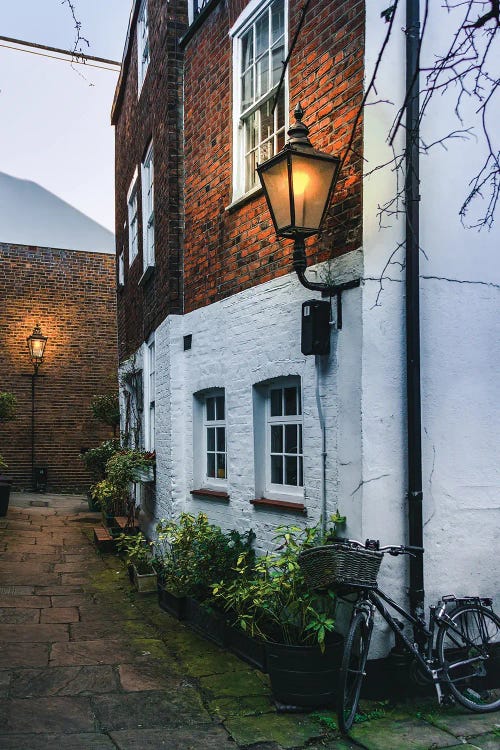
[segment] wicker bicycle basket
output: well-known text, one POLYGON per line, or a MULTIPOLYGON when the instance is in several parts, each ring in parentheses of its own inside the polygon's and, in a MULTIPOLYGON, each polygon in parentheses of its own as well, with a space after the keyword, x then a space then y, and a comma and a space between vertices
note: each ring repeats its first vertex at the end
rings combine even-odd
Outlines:
POLYGON ((383 553, 377 551, 360 548, 353 549, 338 545, 332 544, 304 550, 300 554, 298 560, 300 566, 309 585, 313 588, 322 588, 340 586, 375 587, 383 553))

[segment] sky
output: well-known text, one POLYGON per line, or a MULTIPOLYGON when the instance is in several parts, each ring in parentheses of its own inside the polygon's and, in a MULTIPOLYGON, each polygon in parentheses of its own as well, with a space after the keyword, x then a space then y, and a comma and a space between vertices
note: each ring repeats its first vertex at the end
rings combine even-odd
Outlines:
MULTIPOLYGON (((0 46, 0 172, 38 183, 102 225, 114 232, 114 131, 110 124, 110 113, 118 72, 92 68, 13 50, 0 46)), ((59 0, 16 0, 15 4, 3 1, 0 16, 0 35, 65 49, 73 49, 76 31, 69 6, 59 0)), ((83 49, 90 55, 121 61, 132 0, 72 0, 77 19, 81 22, 81 34, 89 40, 90 46, 83 49)))

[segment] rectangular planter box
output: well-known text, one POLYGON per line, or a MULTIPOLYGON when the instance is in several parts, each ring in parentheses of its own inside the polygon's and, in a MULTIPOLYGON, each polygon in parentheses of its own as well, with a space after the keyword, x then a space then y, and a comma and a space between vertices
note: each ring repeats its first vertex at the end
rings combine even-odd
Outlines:
POLYGON ((219 613, 210 611, 196 600, 188 596, 187 601, 187 614, 186 619, 192 628, 221 647, 225 645, 226 627, 225 618, 219 613))
POLYGON ((226 631, 226 646, 236 655, 244 661, 263 672, 267 672, 267 667, 266 648, 264 642, 259 641, 244 633, 241 629, 228 625, 226 631))
POLYGON ((163 587, 162 583, 158 583, 157 587, 158 595, 158 601, 160 608, 173 616, 179 620, 186 620, 186 615, 187 597, 178 597, 163 587))
POLYGON ((156 573, 141 574, 137 572, 135 566, 132 566, 132 579, 135 587, 139 593, 156 593, 157 589, 157 577, 156 573))

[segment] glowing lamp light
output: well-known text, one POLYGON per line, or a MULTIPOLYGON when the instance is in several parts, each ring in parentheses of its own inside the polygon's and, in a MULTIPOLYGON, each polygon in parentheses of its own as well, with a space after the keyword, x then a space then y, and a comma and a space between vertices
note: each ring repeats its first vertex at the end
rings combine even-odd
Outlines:
POLYGON ((43 336, 39 323, 37 323, 31 335, 27 339, 27 343, 29 350, 31 360, 35 368, 36 373, 43 360, 44 352, 48 337, 43 336))
POLYGON ((340 158, 314 149, 308 138, 309 129, 302 121, 303 111, 299 103, 294 112, 296 121, 288 130, 289 140, 280 152, 256 168, 262 185, 277 236, 300 240, 318 233, 329 205, 339 169, 340 158))

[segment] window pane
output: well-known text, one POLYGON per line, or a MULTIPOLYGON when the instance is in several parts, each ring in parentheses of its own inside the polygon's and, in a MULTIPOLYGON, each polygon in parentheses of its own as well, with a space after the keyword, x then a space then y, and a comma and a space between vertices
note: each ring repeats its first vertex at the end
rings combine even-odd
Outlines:
POLYGON ((208 454, 207 455, 207 476, 210 477, 215 478, 215 455, 214 453, 210 453, 208 454))
POLYGON ((285 457, 286 465, 286 473, 285 484, 297 486, 297 460, 295 457, 287 456, 285 457))
POLYGON ((245 190, 247 191, 254 187, 257 181, 256 164, 257 156, 256 151, 252 151, 251 153, 247 155, 245 163, 245 190))
POLYGON ((303 459, 301 455, 299 458, 299 477, 298 486, 303 486, 304 482, 303 481, 303 459))
POLYGON ((297 425, 285 425, 285 453, 297 453, 297 425))
POLYGON ((208 428, 207 431, 207 450, 210 451, 215 451, 215 428, 208 428))
POLYGON ((207 421, 211 421, 215 420, 215 399, 212 397, 208 397, 206 400, 206 417, 207 421))
POLYGON ((242 80, 242 110, 246 109, 254 100, 253 85, 253 67, 243 75, 242 80))
POLYGON ((297 414, 297 387, 292 387, 284 389, 285 410, 285 415, 293 415, 297 414))
POLYGON ((218 427, 216 433, 217 431, 217 451, 224 452, 225 452, 225 427, 218 427))
POLYGON ((274 145, 273 140, 268 140, 261 145, 260 152, 260 156, 259 160, 260 164, 274 155, 274 145))
POLYGON ((216 416, 217 420, 221 420, 221 421, 225 419, 225 396, 216 396, 216 416))
POLYGON ((283 427, 280 425, 271 425, 271 453, 283 453, 283 427))
POLYGON ((284 47, 282 43, 281 43, 272 48, 272 86, 277 85, 280 79, 283 70, 284 54, 284 47))
POLYGON ((269 82, 269 59, 266 53, 257 63, 256 69, 257 83, 257 90, 256 94, 257 98, 258 98, 265 94, 270 89, 269 82))
POLYGON ((299 453, 302 454, 303 454, 302 441, 302 425, 298 425, 299 435, 299 453))
POLYGON ((271 416, 282 416, 282 389, 271 389, 271 416))
POLYGON ((271 455, 271 482, 274 484, 283 484, 283 457, 279 455, 271 455))
POLYGON ((256 58, 257 58, 269 49, 269 20, 268 13, 266 12, 256 21, 256 58))
POLYGON ((245 119, 245 150, 248 152, 252 150, 256 147, 257 143, 257 126, 255 113, 245 119))
POLYGON ((265 103, 260 109, 260 140, 261 142, 269 138, 273 134, 274 130, 274 115, 271 114, 273 100, 272 100, 265 103))
POLYGON ((301 391, 300 387, 297 388, 298 406, 298 414, 302 414, 301 392, 301 391))
POLYGON ((279 96, 276 110, 277 112, 277 128, 279 129, 284 128, 285 122, 285 110, 284 93, 282 88, 279 96))
POLYGON ((226 457, 224 453, 217 453, 217 478, 222 479, 226 479, 226 457))
POLYGON ((249 68, 253 61, 253 31, 251 28, 242 38, 242 72, 246 71, 249 68))
POLYGON ((278 38, 284 34, 284 5, 283 0, 277 0, 277 2, 273 3, 271 11, 271 15, 272 19, 271 23, 272 29, 272 42, 276 41, 278 38))

